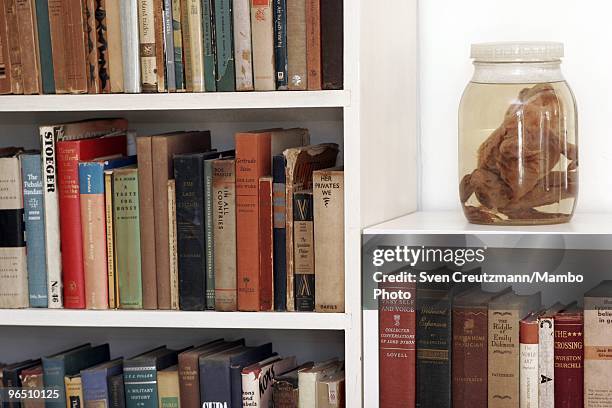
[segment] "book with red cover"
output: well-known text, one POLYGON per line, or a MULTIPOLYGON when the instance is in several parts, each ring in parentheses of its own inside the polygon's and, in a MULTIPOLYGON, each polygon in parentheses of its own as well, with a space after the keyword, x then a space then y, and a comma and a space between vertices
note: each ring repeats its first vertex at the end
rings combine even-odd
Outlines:
POLYGON ((571 308, 558 313, 554 318, 554 338, 555 343, 554 352, 555 370, 554 368, 555 380, 555 408, 570 408, 583 407, 584 385, 583 378, 584 374, 583 367, 584 354, 583 343, 583 312, 578 308, 571 308))
POLYGON ((379 406, 387 408, 399 408, 414 407, 416 403, 416 312, 415 305, 416 283, 380 283, 378 288, 391 292, 401 292, 410 294, 409 299, 401 300, 386 300, 382 298, 379 301, 379 406))
POLYGON ((57 142, 57 161, 58 183, 60 215, 60 236, 62 248, 62 261, 64 297, 64 307, 78 309, 85 308, 84 267, 83 250, 78 171, 79 161, 91 160, 98 157, 116 155, 125 155, 127 147, 125 135, 118 136, 57 142))
POLYGON ((273 186, 272 177, 263 177, 259 179, 259 193, 260 197, 259 218, 260 249, 259 284, 259 306, 261 311, 272 311, 273 307, 273 207, 272 202, 273 198, 272 193, 273 186))

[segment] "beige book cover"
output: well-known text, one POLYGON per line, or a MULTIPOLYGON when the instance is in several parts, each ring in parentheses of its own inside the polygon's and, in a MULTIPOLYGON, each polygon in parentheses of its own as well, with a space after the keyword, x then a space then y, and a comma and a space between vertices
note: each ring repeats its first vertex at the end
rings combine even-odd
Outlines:
POLYGON ((319 379, 317 383, 317 408, 345 408, 345 371, 340 371, 329 375, 326 375, 319 379))
POLYGON ((287 35, 288 69, 288 84, 289 90, 307 90, 307 59, 306 28, 306 0, 287 0, 287 35))
POLYGON ((205 75, 204 64, 203 25, 202 20, 203 16, 201 0, 184 0, 181 2, 182 12, 181 18, 182 22, 182 28, 185 76, 186 88, 187 92, 204 92, 205 88, 204 75, 205 75))
POLYGON ((80 373, 76 375, 64 377, 66 400, 66 408, 84 407, 84 403, 82 384, 80 373))
POLYGON ((106 7, 107 45, 108 72, 110 83, 110 93, 124 93, 123 60, 122 29, 121 20, 121 0, 105 0, 106 7))
POLYGON ((139 39, 141 83, 143 92, 157 92, 158 86, 156 48, 155 17, 155 13, 154 6, 155 0, 138 0, 139 39))
POLYGON ((170 310, 179 310, 179 287, 178 266, 177 243, 176 203, 176 183, 174 179, 168 180, 168 217, 169 239, 169 257, 170 279, 170 310))
MULTIPOLYGON (((236 77, 236 91, 250 91, 254 90, 253 77, 253 59, 252 36, 251 26, 252 22, 250 0, 234 0, 232 12, 233 16, 234 42, 234 54, 236 77)), ((257 0, 252 2, 257 4, 257 0)))
POLYGON ((272 0, 251 0, 251 28, 252 36, 254 90, 258 91, 270 91, 275 90, 274 40, 274 26, 272 6, 272 0))
POLYGON ((107 270, 108 280, 108 290, 109 308, 113 309, 118 308, 118 301, 119 297, 118 292, 119 287, 117 282, 115 258, 114 231, 113 200, 113 170, 107 170, 104 172, 105 192, 105 203, 106 237, 107 270))
POLYGON ((157 372, 158 392, 158 408, 180 408, 180 399, 178 367, 179 366, 175 365, 157 372))
POLYGON ((298 383, 299 389, 298 400, 299 398, 298 406, 301 408, 317 408, 317 383, 323 376, 330 375, 342 369, 343 363, 334 358, 320 363, 315 364, 312 368, 299 371, 298 376, 298 383))

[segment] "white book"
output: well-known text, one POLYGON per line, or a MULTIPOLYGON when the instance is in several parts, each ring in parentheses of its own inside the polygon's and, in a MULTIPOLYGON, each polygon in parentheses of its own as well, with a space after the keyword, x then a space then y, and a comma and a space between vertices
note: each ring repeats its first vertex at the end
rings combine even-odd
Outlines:
POLYGON ((336 359, 332 359, 317 364, 313 367, 309 369, 298 372, 298 384, 299 388, 298 405, 299 408, 316 408, 317 404, 317 382, 322 376, 331 374, 341 369, 341 363, 336 359))
MULTIPOLYGON (((533 326, 529 329, 534 333, 532 337, 525 340, 521 338, 520 347, 520 373, 519 377, 520 389, 520 408, 538 408, 538 385, 539 381, 538 364, 538 320, 535 318, 526 325, 533 326)), ((523 337, 523 326, 524 322, 522 320, 521 325, 521 337, 523 337)))
POLYGON ((560 304, 555 304, 539 317, 538 322, 539 337, 538 358, 538 378, 539 408, 554 408, 554 315, 564 307, 560 304))
POLYGON ((242 372, 242 389, 243 407, 266 408, 270 406, 272 399, 272 387, 273 381, 276 375, 291 370, 297 366, 296 357, 294 356, 282 358, 276 356, 244 368, 242 372))
POLYGON ((123 60, 124 91, 127 93, 141 93, 140 70, 139 45, 139 32, 138 9, 137 0, 122 0, 120 10, 121 25, 122 29, 121 32, 123 60))
POLYGON ((251 12, 251 26, 252 38, 253 60, 253 70, 254 86, 256 91, 274 91, 276 86, 275 77, 274 48, 274 24, 271 0, 259 0, 252 1, 251 12))
POLYGON ((236 78, 236 91, 250 91, 254 90, 253 72, 253 56, 251 24, 250 5, 250 0, 233 0, 233 6, 234 54, 236 78))
POLYGON ((59 211, 56 158, 55 154, 57 133, 60 132, 61 128, 52 126, 40 126, 42 171, 44 184, 43 188, 44 202, 45 234, 46 262, 48 287, 48 308, 63 308, 62 289, 62 274, 60 240, 59 211))

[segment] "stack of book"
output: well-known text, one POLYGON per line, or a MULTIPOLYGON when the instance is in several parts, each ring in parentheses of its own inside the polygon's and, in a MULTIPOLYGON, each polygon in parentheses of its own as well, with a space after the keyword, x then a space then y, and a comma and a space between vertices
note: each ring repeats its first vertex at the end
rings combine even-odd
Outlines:
POLYGON ((0 366, 0 385, 18 389, 22 396, 5 403, 8 408, 38 408, 44 406, 55 408, 94 406, 122 408, 153 408, 246 407, 266 408, 270 407, 333 408, 344 408, 344 363, 336 358, 320 362, 306 362, 299 365, 295 356, 282 357, 273 351, 271 343, 255 346, 246 346, 244 339, 229 341, 217 339, 195 347, 191 346, 176 350, 161 346, 130 358, 119 357, 112 359, 109 344, 94 346, 86 344, 43 357, 0 366))
POLYGON ((411 292, 413 299, 402 301, 381 301, 379 312, 380 325, 379 356, 380 406, 425 407, 538 407, 543 408, 612 406, 612 383, 608 380, 612 370, 610 327, 612 320, 612 281, 605 281, 584 295, 584 310, 575 303, 567 305, 558 303, 546 308, 542 307, 539 293, 532 295, 517 295, 509 288, 496 292, 483 291, 480 287, 443 284, 392 284, 411 292))
POLYGON ((5 0, 0 6, 0 94, 36 94, 173 92, 303 90, 341 89, 343 85, 343 2, 339 0, 129 0, 116 1, 5 0))
POLYGON ((10 148, 0 150, 0 204, 3 227, 0 232, 0 308, 38 307, 87 309, 153 309, 242 311, 299 311, 344 312, 344 188, 342 167, 335 167, 339 150, 335 143, 311 145, 308 129, 273 129, 235 134, 235 150, 219 151, 211 148, 209 131, 183 131, 136 138, 136 156, 127 155, 127 120, 103 119, 40 127, 41 152, 10 148))

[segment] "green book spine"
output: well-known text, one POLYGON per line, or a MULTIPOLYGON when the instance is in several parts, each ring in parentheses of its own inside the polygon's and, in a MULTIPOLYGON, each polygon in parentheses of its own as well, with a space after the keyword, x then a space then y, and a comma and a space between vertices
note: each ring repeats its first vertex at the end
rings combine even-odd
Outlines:
POLYGON ((52 55, 50 28, 49 17, 48 0, 36 0, 35 4, 38 36, 39 44, 39 54, 40 60, 43 91, 46 94, 55 94, 54 69, 52 55))
POLYGON ((115 169, 113 176, 113 195, 116 271, 119 284, 119 307, 125 309, 142 309, 142 287, 140 241, 138 185, 137 167, 115 169))
POLYGON ((205 191, 204 197, 205 211, 205 234, 206 266, 206 308, 210 310, 215 310, 215 277, 214 260, 213 215, 213 194, 212 190, 213 166, 213 160, 205 160, 204 165, 205 191))
POLYGON ((233 49, 233 29, 231 9, 231 0, 214 0, 215 26, 215 34, 217 65, 217 74, 216 78, 217 84, 217 91, 230 92, 235 91, 235 69, 233 49))
POLYGON ((156 361, 152 361, 146 365, 144 360, 140 365, 137 363, 131 366, 124 365, 124 383, 126 404, 126 408, 158 408, 158 397, 157 374, 156 361))
POLYGON ((183 59, 183 49, 182 45, 183 41, 182 35, 181 4, 181 0, 172 0, 172 24, 174 43, 175 78, 177 91, 185 91, 185 81, 183 59))
POLYGON ((205 83, 205 91, 210 92, 214 92, 217 90, 216 79, 215 42, 214 41, 214 29, 213 0, 203 0, 203 23, 204 57, 204 67, 205 71, 204 75, 205 83))

